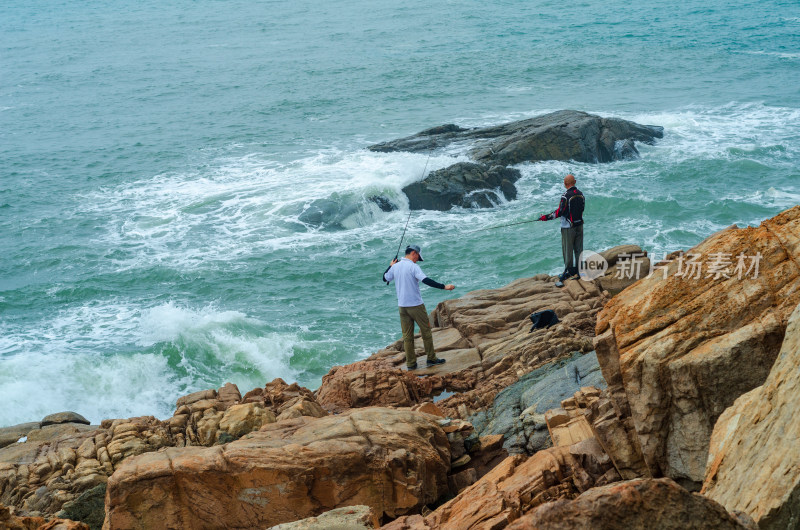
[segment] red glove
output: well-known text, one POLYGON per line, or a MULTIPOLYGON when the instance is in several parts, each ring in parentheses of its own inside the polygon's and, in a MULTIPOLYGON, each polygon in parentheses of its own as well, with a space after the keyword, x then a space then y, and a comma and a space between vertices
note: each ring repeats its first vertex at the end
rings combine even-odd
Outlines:
POLYGON ((547 220, 547 216, 546 215, 542 215, 539 219, 541 221, 545 221, 547 220))

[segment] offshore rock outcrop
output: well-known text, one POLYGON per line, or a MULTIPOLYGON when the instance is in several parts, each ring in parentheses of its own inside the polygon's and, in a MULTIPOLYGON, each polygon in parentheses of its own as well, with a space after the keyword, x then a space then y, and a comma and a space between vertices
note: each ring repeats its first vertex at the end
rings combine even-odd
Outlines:
POLYGON ((402 189, 408 198, 410 210, 448 210, 455 206, 467 208, 474 207, 490 207, 500 202, 501 198, 512 200, 516 198, 517 192, 514 183, 522 176, 519 170, 496 165, 490 167, 480 164, 462 162, 431 172, 421 181, 410 184, 402 189))
POLYGON ((618 408, 625 413, 629 412, 645 459, 654 476, 667 476, 695 488, 703 481, 712 429, 720 415, 741 395, 764 383, 780 349, 789 316, 800 300, 800 205, 761 223, 758 227, 730 228, 714 234, 690 250, 686 256, 672 255, 671 261, 655 265, 657 273, 632 285, 610 300, 598 317, 595 346, 603 373, 618 408), (708 264, 706 269, 690 268, 689 262, 708 264), (752 268, 755 261, 759 263, 756 275, 752 268))
POLYGON ((663 137, 663 126, 641 125, 630 121, 614 118, 605 118, 576 110, 562 110, 536 117, 495 126, 467 129, 452 125, 445 125, 429 129, 408 137, 376 144, 368 147, 371 151, 382 152, 404 151, 413 152, 426 152, 455 143, 471 144, 470 156, 475 160, 487 164, 511 165, 526 162, 556 160, 594 163, 620 160, 631 147, 626 141, 636 141, 651 144, 657 139, 663 137))
POLYGON ((553 160, 598 163, 639 157, 635 142, 654 143, 655 139, 663 137, 663 127, 644 125, 616 118, 606 118, 574 110, 563 110, 533 118, 490 127, 467 129, 450 124, 431 128, 411 136, 368 146, 369 150, 380 152, 404 151, 413 152, 427 152, 454 144, 470 146, 469 155, 475 164, 459 163, 431 173, 422 181, 406 187, 403 191, 408 195, 411 209, 445 210, 455 205, 466 207, 484 207, 492 205, 491 190, 498 188, 508 201, 517 195, 513 183, 518 177, 518 171, 504 167, 520 163, 553 160))

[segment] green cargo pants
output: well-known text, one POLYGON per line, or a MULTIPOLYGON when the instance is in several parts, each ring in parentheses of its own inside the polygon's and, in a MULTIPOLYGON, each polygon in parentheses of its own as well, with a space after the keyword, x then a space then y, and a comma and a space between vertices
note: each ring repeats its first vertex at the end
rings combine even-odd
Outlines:
POLYGON ((580 255, 583 251, 583 224, 568 228, 561 228, 562 242, 562 252, 565 266, 565 270, 573 274, 578 274, 580 263, 580 255))
POLYGON ((419 328, 428 360, 434 360, 436 356, 434 349, 433 341, 429 319, 424 304, 412 307, 399 307, 399 310, 405 354, 408 366, 414 366, 416 363, 416 355, 414 345, 414 323, 416 322, 419 328))

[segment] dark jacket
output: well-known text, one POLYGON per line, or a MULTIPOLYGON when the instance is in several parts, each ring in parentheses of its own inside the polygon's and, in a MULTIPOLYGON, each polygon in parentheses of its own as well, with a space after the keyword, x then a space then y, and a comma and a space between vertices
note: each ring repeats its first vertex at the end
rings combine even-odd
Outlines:
POLYGON ((582 193, 574 186, 567 189, 560 199, 559 207, 553 212, 546 216, 549 221, 560 217, 564 217, 569 221, 571 226, 575 226, 583 224, 583 220, 582 216, 584 211, 585 199, 582 193))

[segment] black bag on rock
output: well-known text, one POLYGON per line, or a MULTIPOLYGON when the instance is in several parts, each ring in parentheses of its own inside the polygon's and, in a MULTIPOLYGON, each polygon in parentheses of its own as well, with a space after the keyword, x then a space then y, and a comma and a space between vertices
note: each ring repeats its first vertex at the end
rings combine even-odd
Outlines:
POLYGON ((556 314, 553 310, 546 310, 534 313, 530 317, 531 322, 532 320, 533 325, 530 331, 531 333, 536 329, 548 328, 553 325, 557 324, 559 320, 556 314))

